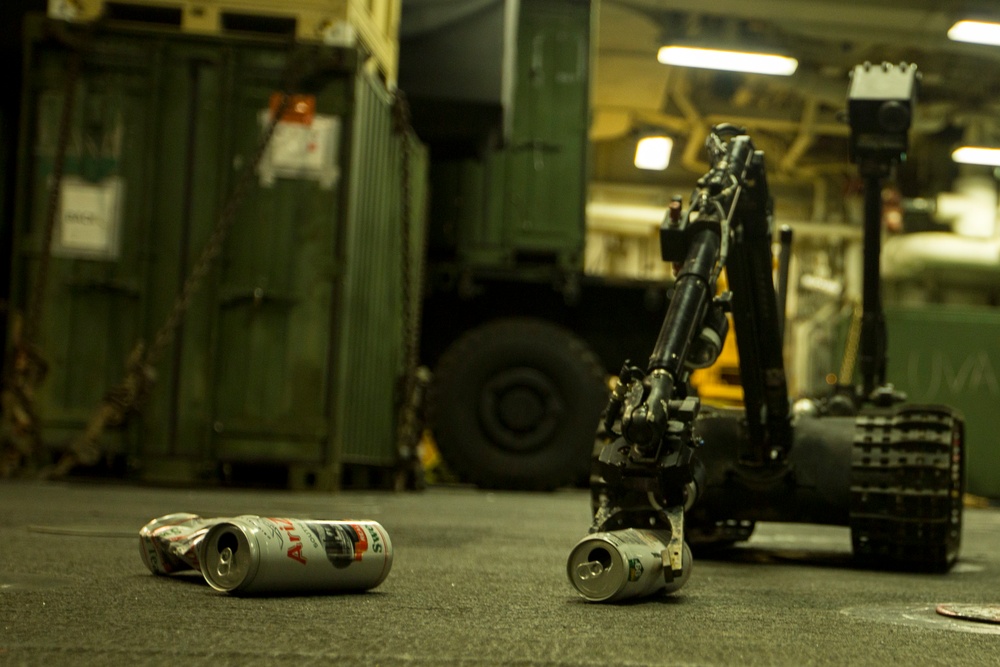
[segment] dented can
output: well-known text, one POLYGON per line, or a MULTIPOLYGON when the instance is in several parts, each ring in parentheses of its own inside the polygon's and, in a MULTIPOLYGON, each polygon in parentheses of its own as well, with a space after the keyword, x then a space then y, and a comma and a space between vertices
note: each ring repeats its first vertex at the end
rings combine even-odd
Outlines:
POLYGON ((592 533, 581 540, 572 550, 567 563, 567 571, 570 581, 582 597, 591 602, 606 602, 677 591, 685 584, 690 574, 692 557, 686 542, 683 547, 681 575, 668 581, 664 568, 665 555, 670 539, 670 532, 629 528, 622 530, 592 533))
POLYGON ((388 575, 393 561, 392 545, 385 529, 375 521, 322 521, 252 516, 241 516, 222 521, 211 527, 200 544, 198 558, 203 576, 214 589, 236 594, 341 592, 367 590, 378 586, 388 575))
POLYGON ((168 575, 190 570, 200 570, 197 554, 198 546, 211 526, 219 521, 215 519, 206 519, 194 514, 186 513, 174 513, 155 518, 142 527, 139 533, 139 542, 140 554, 144 563, 151 572, 158 575, 168 575))

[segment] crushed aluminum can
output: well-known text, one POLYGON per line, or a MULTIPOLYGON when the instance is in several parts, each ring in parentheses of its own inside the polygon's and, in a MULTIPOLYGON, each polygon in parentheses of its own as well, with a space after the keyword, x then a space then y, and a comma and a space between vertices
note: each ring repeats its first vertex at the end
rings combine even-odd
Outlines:
POLYGON ((661 593, 671 593, 680 589, 689 577, 693 560, 688 545, 684 544, 682 559, 683 565, 681 576, 670 582, 666 580, 664 569, 665 552, 670 540, 670 532, 629 528, 622 530, 593 533, 582 539, 571 551, 567 564, 567 573, 571 583, 582 597, 591 602, 609 602, 661 593))
POLYGON ((240 594, 341 592, 367 590, 378 586, 389 573, 393 558, 392 545, 382 525, 372 521, 320 521, 242 516, 221 522, 210 529, 199 547, 199 558, 206 581, 217 590, 240 594))
POLYGON ((165 575, 188 570, 200 570, 197 554, 198 545, 211 526, 219 521, 215 519, 204 519, 194 514, 186 513, 176 513, 163 516, 152 520, 140 529, 139 538, 140 553, 147 568, 154 574, 165 575))
POLYGON ((340 592, 369 590, 382 583, 390 571, 393 558, 392 544, 385 529, 375 521, 323 521, 253 516, 205 519, 193 514, 172 514, 152 520, 140 532, 140 550, 147 567, 155 574, 169 574, 190 569, 199 570, 209 585, 218 590, 235 594, 340 592))

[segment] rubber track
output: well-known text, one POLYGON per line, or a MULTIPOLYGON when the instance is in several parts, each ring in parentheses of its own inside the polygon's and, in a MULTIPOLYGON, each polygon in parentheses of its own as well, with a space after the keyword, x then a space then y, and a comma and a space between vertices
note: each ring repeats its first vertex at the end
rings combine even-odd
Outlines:
POLYGON ((961 534, 963 482, 963 420, 949 408, 937 406, 904 406, 883 415, 862 415, 857 418, 853 448, 850 499, 850 522, 855 556, 866 565, 885 568, 931 572, 947 571, 957 557, 961 534))

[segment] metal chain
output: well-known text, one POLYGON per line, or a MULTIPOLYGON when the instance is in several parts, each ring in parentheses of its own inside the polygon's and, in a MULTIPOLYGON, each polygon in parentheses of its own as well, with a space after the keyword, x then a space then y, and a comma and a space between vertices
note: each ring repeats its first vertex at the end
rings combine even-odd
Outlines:
POLYGON ((59 126, 56 153, 54 157, 47 206, 47 213, 37 276, 28 305, 24 333, 24 339, 30 343, 36 340, 40 330, 51 257, 51 250, 58 211, 61 203, 61 188, 64 172, 66 156, 71 134, 71 123, 75 106, 77 82, 82 66, 82 52, 74 49, 69 61, 63 107, 59 126))
POLYGON ((46 215, 39 255, 39 262, 24 317, 13 314, 12 339, 4 364, 3 386, 0 390, 0 443, 2 450, 0 461, 0 477, 9 477, 40 449, 40 436, 37 412, 34 403, 36 390, 43 382, 49 369, 38 342, 51 261, 51 250, 61 198, 61 188, 75 107, 77 83, 82 67, 83 49, 78 46, 72 50, 67 68, 63 104, 58 128, 57 141, 49 184, 46 215))
POLYGON ((147 365, 155 366, 160 356, 173 340, 174 336, 203 280, 210 270, 215 260, 221 253, 227 236, 234 222, 251 184, 258 166, 269 144, 281 117, 287 109, 292 95, 287 91, 282 91, 282 97, 248 167, 244 169, 232 192, 208 241, 186 280, 180 294, 175 301, 171 313, 156 334, 145 358, 147 365))
POLYGON ((394 129, 400 136, 402 152, 401 189, 402 303, 404 358, 404 374, 402 380, 402 395, 397 418, 397 446, 400 462, 400 474, 397 478, 396 488, 412 485, 423 486, 417 447, 422 434, 421 412, 424 394, 430 379, 427 369, 418 368, 420 320, 422 309, 418 302, 421 297, 419 285, 414 285, 413 272, 417 272, 418 282, 423 273, 423 248, 415 254, 412 245, 413 208, 412 203, 412 128, 408 103, 402 91, 397 90, 393 102, 394 129))

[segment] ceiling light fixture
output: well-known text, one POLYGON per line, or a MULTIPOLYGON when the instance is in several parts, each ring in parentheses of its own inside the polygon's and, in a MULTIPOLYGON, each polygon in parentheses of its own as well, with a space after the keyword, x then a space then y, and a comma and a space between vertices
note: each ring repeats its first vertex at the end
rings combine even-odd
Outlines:
POLYGON ((776 54, 694 47, 674 45, 660 47, 657 58, 660 63, 680 66, 739 72, 787 76, 792 74, 797 70, 798 61, 794 58, 776 54))
POLYGON ((965 164, 1000 167, 1000 148, 995 148, 968 146, 963 146, 955 150, 952 154, 952 158, 954 162, 965 164))
POLYGON ((969 20, 962 20, 955 23, 949 30, 947 35, 951 40, 964 42, 1000 46, 1000 23, 969 20))
POLYGON ((673 141, 670 137, 657 135, 659 136, 647 136, 640 139, 637 143, 634 161, 635 166, 641 169, 662 171, 666 169, 669 164, 673 141))

